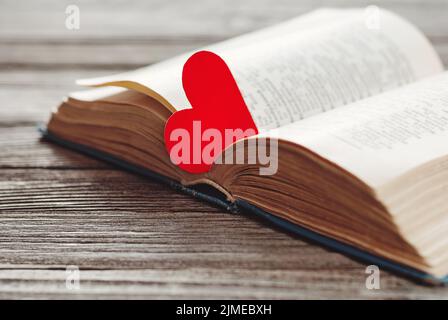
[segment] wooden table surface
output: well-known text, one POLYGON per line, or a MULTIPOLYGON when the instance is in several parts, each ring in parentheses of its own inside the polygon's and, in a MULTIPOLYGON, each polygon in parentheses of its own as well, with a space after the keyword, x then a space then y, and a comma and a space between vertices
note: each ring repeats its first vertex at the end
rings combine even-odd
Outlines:
MULTIPOLYGON (((0 298, 358 298, 448 298, 448 288, 424 287, 381 270, 381 290, 367 290, 365 286, 365 265, 275 229, 264 223, 247 217, 228 213, 175 192, 165 187, 97 161, 39 140, 36 123, 46 121, 50 112, 67 92, 75 90, 74 79, 105 74, 131 69, 161 60, 176 54, 284 20, 306 12, 323 5, 349 7, 368 3, 353 0, 303 1, 292 0, 198 1, 133 0, 129 1, 30 1, 0 0, 0 298), (81 15, 80 30, 66 30, 65 25, 65 9, 68 4, 78 4, 81 15), (69 290, 66 286, 66 268, 69 264, 80 267, 80 290, 69 290)), ((433 42, 447 66, 448 58, 448 3, 444 0, 421 0, 405 1, 394 0, 385 2, 385 6, 413 21, 433 42)))

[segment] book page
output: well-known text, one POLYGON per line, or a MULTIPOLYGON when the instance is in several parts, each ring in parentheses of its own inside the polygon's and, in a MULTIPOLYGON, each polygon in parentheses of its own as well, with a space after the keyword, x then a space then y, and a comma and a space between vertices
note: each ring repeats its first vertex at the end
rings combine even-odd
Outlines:
MULTIPOLYGON (((173 111, 188 107, 191 107, 184 93, 181 81, 182 69, 185 62, 195 51, 192 51, 161 62, 128 72, 100 77, 85 79, 81 79, 76 82, 80 85, 87 86, 115 85, 139 90, 152 95, 159 95, 162 103, 167 103, 172 106, 173 111), (137 89, 134 84, 142 84, 144 88, 138 87, 137 89)), ((281 35, 285 35, 292 32, 302 31, 319 26, 326 22, 334 20, 339 20, 348 14, 348 10, 330 9, 319 9, 312 12, 279 24, 223 41, 198 50, 210 50, 214 52, 219 52, 236 50, 242 46, 253 45, 260 41, 267 41, 281 35)), ((99 89, 85 90, 71 93, 70 96, 79 100, 90 101, 98 100, 106 97, 111 94, 115 94, 124 90, 118 87, 104 87, 99 89)))
POLYGON ((436 159, 448 155, 448 72, 443 73, 362 101, 277 129, 278 137, 305 147, 340 166, 375 188, 382 186, 410 170, 436 159))
MULTIPOLYGON (((219 54, 228 63, 257 126, 260 131, 276 128, 365 98, 439 72, 443 69, 437 54, 422 34, 410 24, 397 16, 385 10, 380 11, 378 28, 371 28, 367 25, 364 10, 331 10, 308 16, 308 18, 263 32, 206 48, 219 54)), ((182 67, 189 55, 185 55, 170 61, 158 64, 113 78, 94 79, 83 83, 92 85, 104 82, 109 83, 119 81, 118 85, 126 85, 126 81, 131 83, 131 87, 138 90, 150 89, 145 92, 157 97, 161 102, 167 103, 177 110, 191 106, 186 98, 182 88, 181 77, 182 67)))

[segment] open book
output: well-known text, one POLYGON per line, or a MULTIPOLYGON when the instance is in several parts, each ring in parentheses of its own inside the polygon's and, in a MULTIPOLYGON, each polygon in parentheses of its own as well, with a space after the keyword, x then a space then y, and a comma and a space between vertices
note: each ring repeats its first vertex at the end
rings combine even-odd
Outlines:
POLYGON ((192 174, 183 171, 173 164, 165 148, 163 135, 165 123, 173 112, 190 106, 183 90, 181 80, 182 68, 191 52, 160 63, 122 74, 78 81, 82 85, 99 87, 71 94, 53 113, 45 131, 47 138, 148 176, 155 177, 191 194, 224 206, 231 210, 249 210, 304 236, 372 263, 430 282, 446 282, 448 271, 448 203, 446 199, 448 187, 448 77, 437 54, 423 34, 407 21, 385 10, 380 11, 378 27, 373 28, 366 24, 365 10, 351 9, 342 10, 322 9, 287 22, 207 47, 225 59, 261 134, 236 143, 235 148, 250 148, 249 140, 267 137, 278 141, 278 166, 274 175, 259 175, 260 163, 214 164, 208 173, 192 174))

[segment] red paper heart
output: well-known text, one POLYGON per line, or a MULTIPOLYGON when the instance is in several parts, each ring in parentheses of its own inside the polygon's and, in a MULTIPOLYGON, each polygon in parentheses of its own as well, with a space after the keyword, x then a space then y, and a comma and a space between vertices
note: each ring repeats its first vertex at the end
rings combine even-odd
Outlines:
POLYGON ((182 169, 191 173, 201 173, 209 171, 212 162, 209 157, 203 157, 203 153, 212 155, 216 158, 226 147, 236 141, 226 141, 226 129, 240 129, 245 133, 254 132, 250 134, 245 134, 245 137, 258 133, 257 128, 247 107, 236 83, 226 63, 216 54, 206 51, 201 51, 192 55, 184 65, 182 76, 183 88, 192 108, 178 111, 171 115, 166 124, 164 134, 166 148, 170 155, 171 160, 182 169), (211 148, 212 142, 217 144, 216 135, 219 131, 221 135, 221 147, 218 152, 209 152, 211 148), (184 135, 188 133, 189 139, 184 135))

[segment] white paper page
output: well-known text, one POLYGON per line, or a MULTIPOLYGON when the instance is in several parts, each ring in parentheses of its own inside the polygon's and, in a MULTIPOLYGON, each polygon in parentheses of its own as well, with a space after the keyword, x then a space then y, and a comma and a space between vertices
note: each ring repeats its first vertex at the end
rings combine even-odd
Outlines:
MULTIPOLYGON (((213 52, 234 50, 243 46, 252 45, 260 41, 266 41, 281 35, 285 35, 293 32, 302 31, 319 26, 326 22, 341 18, 349 14, 348 10, 330 9, 320 9, 288 21, 243 35, 174 57, 167 60, 128 72, 100 77, 78 80, 77 83, 83 86, 93 86, 120 81, 129 81, 142 84, 146 87, 150 88, 164 97, 171 104, 177 109, 181 109, 190 106, 182 88, 181 77, 183 65, 190 55, 199 50, 212 50, 213 52)), ((117 93, 124 90, 116 87, 110 87, 107 89, 101 88, 70 93, 75 99, 91 101, 104 98, 111 94, 117 93)))
POLYGON ((331 111, 278 129, 277 133, 279 138, 304 146, 345 169, 361 179, 373 187, 379 187, 410 170, 437 158, 448 155, 448 71, 439 75, 331 111))
MULTIPOLYGON (((226 42, 206 48, 220 54, 230 67, 257 126, 262 131, 282 126, 308 117, 382 92, 439 72, 443 69, 440 60, 432 47, 421 33, 406 21, 387 11, 381 10, 379 29, 367 29, 364 10, 352 10, 325 11, 305 19, 253 35, 226 42)), ((91 85, 106 82, 124 80, 137 83, 153 90, 178 109, 191 107, 182 89, 181 78, 182 67, 189 55, 178 58, 129 73, 110 78, 95 79, 83 83, 91 85)))
POLYGON ((267 129, 279 127, 380 93, 415 81, 426 76, 435 74, 443 70, 440 60, 434 50, 421 33, 399 17, 387 12, 382 13, 380 30, 370 30, 366 26, 362 10, 343 19, 297 35, 284 37, 249 48, 245 47, 236 55, 228 56, 227 60, 232 70, 246 102, 259 129, 267 129), (260 50, 263 54, 255 54, 253 50, 260 50))

